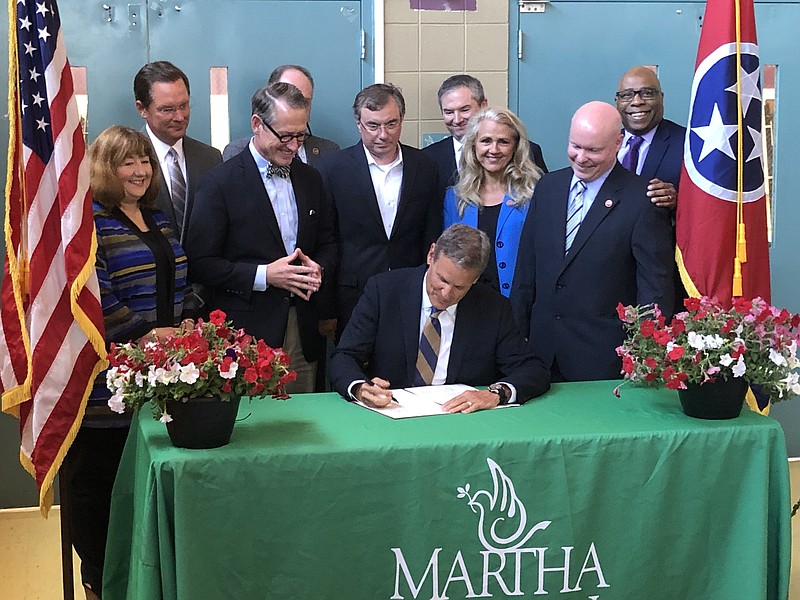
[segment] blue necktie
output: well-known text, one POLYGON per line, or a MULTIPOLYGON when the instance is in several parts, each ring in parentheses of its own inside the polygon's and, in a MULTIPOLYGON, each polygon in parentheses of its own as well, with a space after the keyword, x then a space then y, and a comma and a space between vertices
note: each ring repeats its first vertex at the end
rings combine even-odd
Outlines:
POLYGON ((584 204, 584 193, 587 188, 586 184, 582 180, 578 180, 573 187, 571 196, 568 207, 566 227, 565 248, 565 255, 567 254, 575 238, 582 221, 582 212, 584 204))
POLYGON ((431 313, 423 328, 419 343, 418 357, 416 363, 416 370, 413 382, 413 386, 418 386, 431 385, 436 368, 441 339, 441 324, 438 318, 443 311, 431 306, 431 313))

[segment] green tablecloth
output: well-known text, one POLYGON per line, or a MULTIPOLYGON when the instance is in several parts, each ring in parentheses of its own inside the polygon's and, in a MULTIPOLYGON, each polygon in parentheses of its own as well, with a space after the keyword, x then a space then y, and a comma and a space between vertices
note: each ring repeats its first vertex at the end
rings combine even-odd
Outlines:
POLYGON ((745 410, 737 420, 715 422, 690 419, 681 413, 676 393, 625 387, 619 400, 612 395, 613 382, 557 384, 549 394, 524 406, 466 415, 437 416, 395 421, 346 402, 332 394, 297 396, 283 403, 267 400, 241 403, 240 417, 229 446, 212 450, 188 450, 171 447, 165 428, 145 411, 134 422, 114 489, 103 599, 323 599, 348 600, 540 597, 572 599, 758 600, 787 598, 790 563, 790 493, 784 437, 777 422, 745 410))

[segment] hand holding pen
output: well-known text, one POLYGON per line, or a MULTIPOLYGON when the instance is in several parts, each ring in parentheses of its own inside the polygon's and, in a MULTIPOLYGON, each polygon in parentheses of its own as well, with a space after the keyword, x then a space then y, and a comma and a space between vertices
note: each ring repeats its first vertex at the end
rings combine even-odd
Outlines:
POLYGON ((390 382, 376 377, 366 381, 358 386, 356 390, 355 395, 358 400, 372 405, 376 407, 384 407, 391 403, 392 399, 392 395, 389 390, 390 386, 390 382))

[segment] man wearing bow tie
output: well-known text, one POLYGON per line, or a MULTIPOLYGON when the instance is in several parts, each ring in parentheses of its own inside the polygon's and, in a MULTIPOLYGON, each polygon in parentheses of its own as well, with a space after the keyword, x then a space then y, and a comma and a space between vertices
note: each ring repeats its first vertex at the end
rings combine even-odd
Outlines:
POLYGON ((668 318, 673 306, 673 244, 668 209, 655 206, 647 196, 648 181, 628 171, 616 161, 622 139, 620 115, 612 105, 601 102, 591 102, 578 109, 572 120, 567 150, 570 167, 545 175, 537 184, 521 238, 512 296, 517 323, 528 336, 531 347, 550 369, 554 382, 620 378, 621 362, 615 350, 624 340, 624 330, 615 310, 618 303, 637 305, 657 303, 668 318))
POLYGON ((297 381, 286 389, 291 393, 312 392, 314 388, 316 362, 326 348, 321 332, 334 312, 328 280, 336 264, 336 245, 332 216, 325 199, 320 174, 296 158, 297 149, 306 139, 309 102, 294 85, 278 81, 259 89, 253 94, 251 123, 253 134, 248 149, 211 171, 197 194, 186 243, 192 279, 210 287, 209 309, 221 309, 240 327, 274 347, 282 347, 289 353, 292 367, 297 373, 297 381))

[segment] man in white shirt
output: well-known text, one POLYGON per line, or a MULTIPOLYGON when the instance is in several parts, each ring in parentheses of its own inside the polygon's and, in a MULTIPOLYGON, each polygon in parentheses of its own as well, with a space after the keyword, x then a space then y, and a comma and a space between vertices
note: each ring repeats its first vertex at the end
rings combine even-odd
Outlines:
POLYGON ((337 236, 339 252, 339 265, 336 290, 338 333, 342 331, 369 277, 392 269, 424 264, 427 250, 442 230, 442 199, 439 190, 435 164, 419 150, 400 143, 405 107, 403 96, 398 88, 390 84, 374 84, 359 92, 354 101, 354 117, 361 139, 359 143, 322 158, 318 167, 323 177, 325 189, 337 217, 337 236))
POLYGON ((543 363, 532 356, 515 326, 509 301, 486 284, 476 283, 489 258, 490 242, 485 233, 458 222, 448 228, 429 249, 426 266, 395 270, 371 278, 331 358, 330 373, 334 388, 344 397, 377 406, 387 406, 392 399, 389 389, 416 386, 461 383, 478 386, 489 386, 488 390, 466 392, 447 402, 443 407, 450 412, 472 412, 509 403, 521 403, 548 390, 549 374, 543 363))
POLYGON ((183 242, 193 205, 193 201, 201 176, 222 161, 219 150, 186 135, 191 112, 189 80, 186 74, 167 60, 144 64, 135 77, 133 86, 137 110, 146 122, 143 130, 149 136, 160 164, 162 179, 157 198, 157 207, 169 218, 178 239, 183 242))

